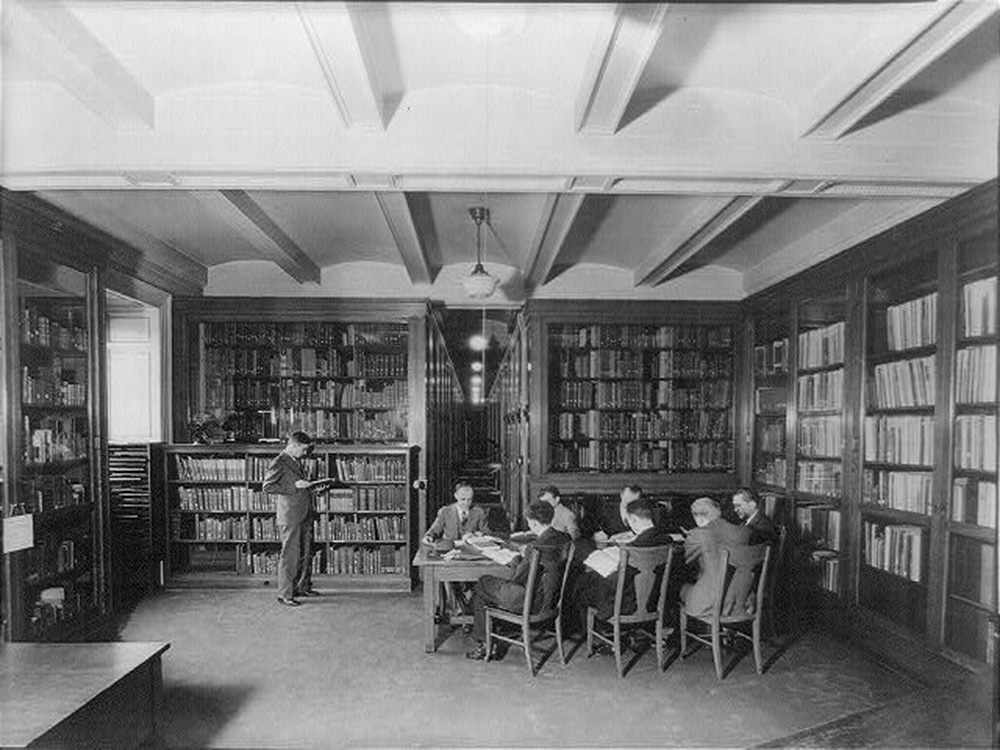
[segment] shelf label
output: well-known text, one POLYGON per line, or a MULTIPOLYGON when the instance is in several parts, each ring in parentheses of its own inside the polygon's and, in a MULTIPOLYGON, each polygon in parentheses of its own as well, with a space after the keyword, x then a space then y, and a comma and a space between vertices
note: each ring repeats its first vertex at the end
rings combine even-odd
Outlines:
POLYGON ((34 546, 33 529, 33 514, 24 514, 3 519, 3 552, 8 553, 30 548, 34 546))

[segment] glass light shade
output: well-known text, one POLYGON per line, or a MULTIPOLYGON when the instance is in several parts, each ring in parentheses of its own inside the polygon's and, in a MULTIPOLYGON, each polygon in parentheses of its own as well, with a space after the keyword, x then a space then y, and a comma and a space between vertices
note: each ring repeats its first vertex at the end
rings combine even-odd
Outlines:
POLYGON ((499 283, 499 279, 489 274, 483 267, 481 263, 477 263, 475 267, 470 275, 462 279, 462 284, 468 296, 474 299, 484 299, 491 296, 499 283))

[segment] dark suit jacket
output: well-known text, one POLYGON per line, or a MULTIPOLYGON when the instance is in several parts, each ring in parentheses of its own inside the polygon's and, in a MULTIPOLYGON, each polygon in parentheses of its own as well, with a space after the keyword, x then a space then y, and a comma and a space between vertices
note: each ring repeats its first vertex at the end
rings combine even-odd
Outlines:
POLYGON ((517 560, 513 575, 501 585, 497 597, 500 607, 507 610, 517 612, 523 608, 524 603, 525 589, 530 571, 530 549, 537 546, 540 550, 539 565, 540 569, 536 580, 535 593, 532 604, 532 612, 540 611, 547 597, 553 596, 561 583, 562 571, 561 566, 553 563, 559 560, 559 549, 573 541, 569 534, 549 527, 537 539, 526 546, 521 557, 517 560))
POLYGON ((761 512, 759 510, 755 515, 748 520, 745 525, 750 529, 750 544, 775 544, 778 540, 778 533, 777 528, 773 521, 761 512))
POLYGON ((476 532, 489 533, 486 513, 483 508, 474 505, 470 507, 464 523, 460 523, 457 503, 453 503, 439 509, 438 513, 432 525, 428 528, 427 533, 433 539, 457 540, 462 538, 465 533, 476 532))
POLYGON ((313 499, 312 492, 309 488, 300 489, 295 487, 295 480, 307 479, 305 469, 300 462, 287 453, 283 451, 270 462, 263 483, 263 492, 275 496, 276 506, 276 522, 280 525, 292 525, 308 521, 313 511, 313 499))
MULTIPOLYGON (((685 610, 692 616, 707 616, 711 611, 713 600, 713 582, 718 575, 719 557, 721 549, 750 544, 750 529, 745 526, 738 526, 719 518, 702 527, 697 527, 689 532, 685 540, 685 561, 688 566, 698 566, 697 580, 693 585, 687 588, 684 596, 685 610)), ((723 603, 723 614, 728 614, 735 608, 736 602, 728 600, 723 603)), ((734 581, 731 590, 745 588, 740 582, 734 581)))

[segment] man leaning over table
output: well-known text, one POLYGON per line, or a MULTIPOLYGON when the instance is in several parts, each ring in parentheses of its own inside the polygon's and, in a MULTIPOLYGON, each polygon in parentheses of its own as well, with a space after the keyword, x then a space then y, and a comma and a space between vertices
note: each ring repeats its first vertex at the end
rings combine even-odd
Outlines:
POLYGON ((552 527, 553 507, 547 502, 536 500, 529 505, 525 513, 529 529, 536 537, 535 541, 528 543, 520 556, 508 565, 514 568, 513 575, 508 579, 491 575, 482 576, 476 583, 472 599, 473 615, 473 635, 478 642, 477 647, 466 654, 467 659, 482 660, 488 657, 485 642, 485 611, 487 607, 495 607, 514 612, 520 611, 524 604, 525 589, 530 569, 530 550, 537 546, 540 550, 539 567, 539 578, 536 582, 536 595, 532 610, 541 606, 542 592, 551 591, 560 584, 558 579, 562 572, 554 562, 558 560, 560 548, 573 540, 569 535, 552 527))
POLYGON ((538 499, 546 502, 553 506, 554 511, 552 527, 568 534, 576 541, 580 536, 576 515, 573 511, 562 503, 559 490, 555 485, 549 485, 542 488, 538 494, 538 499))

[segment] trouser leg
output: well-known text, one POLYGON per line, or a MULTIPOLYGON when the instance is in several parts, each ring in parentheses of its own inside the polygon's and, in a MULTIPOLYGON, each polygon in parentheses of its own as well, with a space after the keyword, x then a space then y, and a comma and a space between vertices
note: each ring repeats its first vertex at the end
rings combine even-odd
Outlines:
POLYGON ((304 592, 312 589, 312 563, 313 541, 313 523, 311 519, 303 522, 301 526, 299 555, 296 580, 294 590, 298 592, 304 592))
POLYGON ((293 598, 295 589, 295 582, 298 571, 298 566, 300 558, 301 540, 301 531, 302 527, 300 523, 278 524, 279 535, 282 543, 278 564, 278 596, 285 598, 293 598))
POLYGON ((497 606, 499 602, 498 593, 505 579, 494 576, 483 576, 476 584, 472 598, 473 620, 473 636, 480 641, 485 640, 485 609, 490 606, 497 606))

